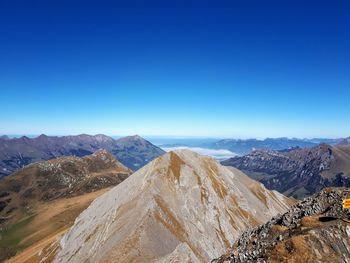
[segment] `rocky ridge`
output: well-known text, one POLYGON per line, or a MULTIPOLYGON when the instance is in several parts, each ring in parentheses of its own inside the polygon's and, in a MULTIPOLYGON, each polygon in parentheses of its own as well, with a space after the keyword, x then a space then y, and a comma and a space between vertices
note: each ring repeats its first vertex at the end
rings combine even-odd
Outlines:
POLYGON ((12 256, 18 251, 58 231, 69 227, 82 210, 86 208, 92 200, 106 191, 111 187, 120 183, 128 177, 132 171, 116 160, 113 155, 104 150, 100 150, 91 155, 83 157, 63 157, 31 164, 16 172, 0 180, 0 262, 6 258, 12 256))
POLYGON ((212 261, 216 263, 229 262, 233 263, 254 262, 260 263, 267 262, 350 262, 350 210, 342 209, 342 193, 345 188, 332 188, 325 189, 319 193, 307 198, 290 208, 289 211, 280 216, 275 217, 266 223, 262 225, 244 232, 235 242, 230 253, 212 261))
POLYGON ((235 157, 222 162, 222 164, 235 167, 243 171, 255 179, 260 181, 269 189, 274 189, 284 194, 298 198, 302 198, 313 194, 319 191, 323 188, 333 186, 338 187, 342 186, 346 187, 350 187, 350 155, 346 148, 350 147, 331 146, 325 144, 321 144, 315 147, 302 149, 296 148, 282 151, 262 150, 256 150, 247 155, 240 157, 235 157))

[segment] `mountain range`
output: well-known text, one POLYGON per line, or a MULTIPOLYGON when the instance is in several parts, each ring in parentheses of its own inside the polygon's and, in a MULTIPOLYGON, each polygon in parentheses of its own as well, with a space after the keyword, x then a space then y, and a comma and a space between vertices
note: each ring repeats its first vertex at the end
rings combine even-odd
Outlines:
POLYGON ((75 136, 61 136, 63 137, 41 135, 35 138, 31 138, 25 137, 9 139, 8 137, 4 137, 0 138, 0 177, 8 175, 14 172, 28 164, 39 161, 52 159, 61 156, 76 156, 80 157, 91 154, 100 149, 105 149, 114 155, 119 161, 132 170, 136 170, 140 168, 150 161, 159 156, 165 153, 163 150, 147 141, 139 136, 128 136, 117 140, 102 134, 92 136, 90 135, 82 134, 75 136))
POLYGON ((306 139, 290 138, 283 137, 279 138, 267 138, 263 140, 255 139, 225 139, 214 142, 206 143, 202 144, 202 147, 205 147, 213 149, 226 149, 230 151, 239 155, 243 155, 247 154, 256 149, 282 150, 297 147, 303 148, 316 146, 321 143, 326 143, 332 145, 338 143, 345 139, 336 139, 320 138, 306 139))
POLYGON ((267 188, 276 190, 286 195, 301 198, 308 196, 320 191, 323 187, 338 186, 350 187, 350 145, 343 142, 333 146, 325 144, 321 144, 310 148, 296 148, 285 150, 276 151, 270 150, 256 150, 244 156, 234 157, 222 162, 222 164, 235 167, 243 171, 253 178, 263 183, 267 188))
POLYGON ((10 257, 10 263, 34 262, 158 262, 235 262, 307 262, 346 262, 350 258, 349 243, 350 231, 348 227, 350 213, 341 207, 345 188, 323 188, 328 186, 349 187, 350 171, 350 144, 348 139, 342 139, 337 145, 320 144, 305 148, 295 147, 281 150, 257 149, 246 155, 234 157, 220 163, 215 159, 184 149, 160 154, 155 146, 138 136, 131 136, 115 140, 105 135, 52 137, 43 135, 36 138, 0 139, 12 143, 15 139, 29 142, 13 143, 29 156, 35 156, 39 153, 49 153, 61 155, 46 161, 32 162, 0 180, 0 261, 10 257), (115 157, 116 153, 126 162, 130 158, 148 163, 134 172, 115 157), (151 160, 150 153, 161 155, 151 160), (293 197, 300 199, 313 194, 298 203, 293 197), (63 156, 72 152, 74 156, 63 156), (107 152, 108 147, 114 154, 107 152), (94 154, 86 155, 91 150, 94 154))
POLYGON ((120 184, 98 198, 78 217, 70 230, 57 242, 53 242, 40 254, 42 259, 50 258, 53 262, 207 262, 223 253, 231 247, 233 240, 247 228, 266 222, 271 217, 286 211, 295 201, 276 192, 267 190, 263 185, 254 181, 236 169, 222 166, 212 158, 199 155, 187 150, 178 150, 161 156, 133 174, 120 184))
POLYGON ((71 226, 78 215, 89 205, 91 201, 111 187, 117 185, 128 177, 133 172, 115 159, 113 155, 104 150, 98 150, 94 154, 83 157, 61 157, 47 161, 43 161, 31 164, 16 172, 0 180, 0 262, 5 258, 14 255, 17 251, 27 247, 71 226))

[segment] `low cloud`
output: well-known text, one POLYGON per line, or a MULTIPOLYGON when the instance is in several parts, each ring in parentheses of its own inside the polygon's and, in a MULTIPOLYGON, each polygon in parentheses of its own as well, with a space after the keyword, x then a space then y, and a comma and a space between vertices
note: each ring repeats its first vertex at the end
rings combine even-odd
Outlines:
POLYGON ((223 160, 228 159, 232 157, 237 156, 237 154, 226 149, 211 149, 198 147, 178 146, 176 147, 162 147, 163 150, 168 152, 173 150, 184 149, 188 149, 198 153, 202 155, 207 155, 219 160, 223 160))

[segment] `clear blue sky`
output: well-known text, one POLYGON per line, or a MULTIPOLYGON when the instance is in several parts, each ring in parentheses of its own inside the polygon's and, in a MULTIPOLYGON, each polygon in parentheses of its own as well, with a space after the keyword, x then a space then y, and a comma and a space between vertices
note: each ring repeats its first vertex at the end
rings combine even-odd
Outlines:
POLYGON ((53 134, 104 133, 111 135, 139 134, 144 135, 167 135, 233 137, 275 137, 279 136, 312 137, 341 137, 350 135, 350 1, 115 1, 32 1, 2 0, 0 4, 0 134, 53 134))

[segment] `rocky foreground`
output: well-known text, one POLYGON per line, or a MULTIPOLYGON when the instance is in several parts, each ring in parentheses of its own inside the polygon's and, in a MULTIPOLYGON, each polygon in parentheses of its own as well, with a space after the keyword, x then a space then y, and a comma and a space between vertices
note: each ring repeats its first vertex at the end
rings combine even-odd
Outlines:
POLYGON ((292 206, 290 210, 281 216, 275 217, 266 223, 243 233, 236 241, 229 253, 219 258, 212 261, 216 263, 231 262, 231 263, 256 262, 330 262, 350 262, 350 209, 343 209, 342 204, 342 195, 344 188, 329 188, 292 206))

